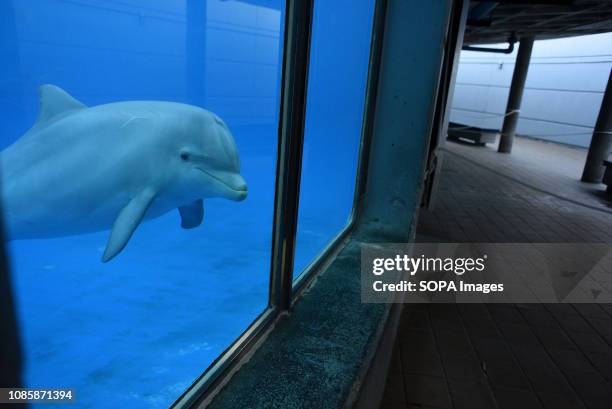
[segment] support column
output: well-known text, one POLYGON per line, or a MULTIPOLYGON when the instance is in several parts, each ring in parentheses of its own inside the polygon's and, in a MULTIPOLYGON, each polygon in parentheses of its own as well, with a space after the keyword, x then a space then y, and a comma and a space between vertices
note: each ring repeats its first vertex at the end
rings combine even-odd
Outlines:
POLYGON ((598 183, 602 181, 605 168, 602 162, 607 159, 612 147, 612 72, 611 70, 603 98, 591 141, 581 180, 585 182, 594 183, 598 183))
POLYGON ((187 101, 191 104, 203 107, 207 106, 206 95, 207 63, 206 58, 207 54, 206 45, 207 17, 207 5, 205 1, 197 0, 188 0, 186 4, 186 66, 186 95, 187 101))
POLYGON ((533 36, 521 38, 512 78, 505 116, 502 128, 498 152, 507 153, 511 152, 519 116, 519 112, 528 70, 534 40, 533 36))
POLYGON ((371 67, 369 74, 366 107, 364 142, 370 144, 363 153, 359 179, 363 180, 357 192, 357 227, 356 236, 363 240, 381 242, 406 242, 412 239, 417 211, 422 193, 427 146, 433 128, 440 71, 445 50, 439 45, 444 44, 448 28, 451 1, 431 1, 379 0, 377 4, 387 4, 384 19, 384 33, 378 32, 373 33, 375 40, 382 39, 379 61, 371 67), (379 67, 378 78, 372 78, 372 74, 376 73, 375 67, 379 67), (416 38, 420 41, 405 41, 416 38))

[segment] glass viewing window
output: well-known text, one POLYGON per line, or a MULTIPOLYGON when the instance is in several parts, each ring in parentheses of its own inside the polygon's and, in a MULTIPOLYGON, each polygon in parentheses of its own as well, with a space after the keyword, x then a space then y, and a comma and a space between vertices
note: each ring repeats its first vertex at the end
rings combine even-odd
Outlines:
POLYGON ((0 150, 2 200, 17 310, 25 360, 24 387, 47 385, 75 388, 80 405, 91 407, 163 408, 173 403, 188 405, 200 397, 292 300, 292 283, 346 228, 351 218, 361 136, 375 2, 266 0, 184 0, 180 1, 110 0, 0 1, 0 43, 5 57, 0 67, 0 150))

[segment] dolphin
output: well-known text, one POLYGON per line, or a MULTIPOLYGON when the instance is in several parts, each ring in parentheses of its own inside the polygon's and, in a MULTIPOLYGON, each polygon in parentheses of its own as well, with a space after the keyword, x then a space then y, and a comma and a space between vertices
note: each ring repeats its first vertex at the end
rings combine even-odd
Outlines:
POLYGON ((40 89, 40 111, 35 125, 19 139, 0 153, 1 193, 7 240, 61 237, 111 229, 102 260, 107 262, 121 252, 140 223, 160 216, 178 207, 182 227, 186 229, 197 227, 203 220, 203 199, 219 197, 235 201, 245 200, 248 186, 240 173, 240 162, 238 148, 227 125, 214 113, 192 105, 159 101, 127 101, 87 107, 56 85, 42 85, 40 89))

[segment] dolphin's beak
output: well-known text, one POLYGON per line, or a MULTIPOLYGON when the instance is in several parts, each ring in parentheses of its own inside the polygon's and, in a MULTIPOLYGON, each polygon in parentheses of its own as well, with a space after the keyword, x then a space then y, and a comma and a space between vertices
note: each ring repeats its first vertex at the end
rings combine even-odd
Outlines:
POLYGON ((223 172, 213 173, 200 167, 195 168, 219 182, 227 188, 223 196, 228 199, 235 201, 241 201, 246 199, 248 191, 247 185, 244 179, 240 174, 236 173, 223 172))
POLYGON ((242 201, 246 199, 247 195, 247 190, 243 190, 245 191, 239 191, 235 199, 235 201, 242 201))
POLYGON ((248 192, 248 188, 246 183, 244 179, 240 175, 236 175, 235 178, 235 182, 236 182, 233 188, 233 189, 236 194, 236 196, 232 199, 236 201, 241 201, 245 199, 246 199, 248 192))

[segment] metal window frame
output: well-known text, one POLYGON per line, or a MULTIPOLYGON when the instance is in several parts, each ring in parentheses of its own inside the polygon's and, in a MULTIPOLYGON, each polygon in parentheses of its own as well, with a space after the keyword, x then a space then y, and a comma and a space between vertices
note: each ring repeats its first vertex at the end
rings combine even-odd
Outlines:
POLYGON ((273 233, 268 306, 238 339, 233 342, 173 404, 170 408, 190 408, 209 403, 228 380, 229 376, 238 368, 241 361, 270 330, 281 315, 288 311, 320 271, 344 246, 350 234, 354 232, 362 210, 360 204, 365 191, 370 144, 377 93, 384 24, 388 0, 376 0, 372 28, 367 84, 352 210, 346 225, 294 281, 293 273, 298 217, 303 144, 305 123, 310 49, 314 0, 286 0, 278 148, 273 233))
POLYGON ((355 181, 354 194, 351 213, 345 226, 321 251, 318 255, 293 282, 293 303, 298 299, 313 280, 317 272, 321 271, 329 259, 338 254, 347 242, 349 237, 355 230, 362 211, 363 195, 364 197, 367 178, 368 160, 370 154, 371 138, 374 122, 374 115, 378 91, 378 83, 382 50, 384 28, 388 0, 374 0, 375 4, 371 30, 370 51, 362 123, 355 181))
POLYGON ((270 286, 270 304, 283 310, 287 310, 291 307, 292 293, 292 282, 298 217, 303 146, 305 125, 310 49, 310 43, 312 31, 313 0, 288 0, 285 36, 285 45, 280 114, 276 191, 274 218, 270 286))
POLYGON ((285 8, 285 22, 279 129, 277 156, 276 180, 269 295, 267 307, 238 339, 232 343, 176 401, 172 404, 170 408, 192 408, 209 401, 221 389, 229 373, 236 369, 242 359, 272 326, 281 314, 290 308, 292 296, 292 275, 299 200, 299 188, 304 129, 309 56, 313 8, 313 0, 287 0, 285 8))

